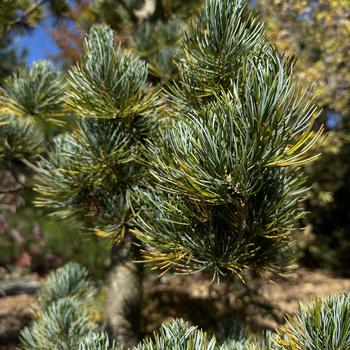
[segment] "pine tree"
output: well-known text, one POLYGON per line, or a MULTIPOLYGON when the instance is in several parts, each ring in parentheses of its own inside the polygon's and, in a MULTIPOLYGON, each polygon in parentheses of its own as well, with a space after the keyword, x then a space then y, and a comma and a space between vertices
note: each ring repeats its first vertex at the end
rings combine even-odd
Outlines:
MULTIPOLYGON (((322 130, 314 132, 311 126, 318 113, 307 92, 300 92, 293 78, 293 60, 283 58, 266 39, 263 26, 247 12, 245 0, 207 0, 202 14, 187 33, 177 60, 178 78, 168 84, 161 101, 147 81, 147 64, 115 45, 112 31, 105 25, 93 27, 86 38, 82 60, 68 72, 65 90, 65 105, 76 120, 77 127, 73 133, 56 139, 55 149, 49 160, 43 159, 38 169, 39 175, 37 205, 51 208, 55 215, 65 220, 72 218, 79 220, 89 229, 119 245, 115 257, 117 266, 111 288, 118 291, 116 299, 107 304, 107 320, 113 329, 112 334, 121 345, 131 346, 137 343, 132 331, 139 306, 138 268, 130 261, 138 258, 139 246, 146 250, 145 258, 164 271, 194 272, 209 269, 217 276, 233 273, 243 278, 245 270, 249 268, 261 273, 271 272, 281 274, 289 272, 294 265, 295 256, 292 233, 296 220, 304 214, 298 205, 305 191, 303 174, 299 166, 316 158, 311 151, 322 130), (166 116, 160 124, 157 118, 158 113, 166 116)), ((190 340, 193 347, 197 335, 190 340)))

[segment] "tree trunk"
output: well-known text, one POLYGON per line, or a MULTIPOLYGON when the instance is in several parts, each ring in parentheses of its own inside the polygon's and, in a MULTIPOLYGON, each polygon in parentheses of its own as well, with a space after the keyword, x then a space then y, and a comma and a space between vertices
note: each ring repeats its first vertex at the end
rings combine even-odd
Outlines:
POLYGON ((132 261, 139 260, 139 253, 138 248, 133 245, 131 235, 128 235, 120 245, 112 247, 111 256, 111 268, 108 279, 107 296, 107 301, 105 313, 105 318, 106 330, 111 338, 115 339, 118 345, 124 349, 128 349, 136 345, 139 340, 139 327, 141 310, 142 290, 142 278, 143 273, 141 264, 136 264, 132 261))

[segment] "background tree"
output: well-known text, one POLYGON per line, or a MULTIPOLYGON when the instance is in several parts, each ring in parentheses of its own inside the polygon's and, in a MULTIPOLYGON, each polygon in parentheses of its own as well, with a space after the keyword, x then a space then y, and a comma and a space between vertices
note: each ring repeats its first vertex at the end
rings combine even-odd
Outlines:
POLYGON ((257 6, 267 23, 267 32, 270 38, 280 50, 298 58, 295 70, 297 78, 303 86, 312 84, 317 104, 325 109, 320 119, 326 121, 327 130, 327 137, 321 148, 323 155, 314 163, 305 169, 314 185, 310 191, 306 203, 306 208, 310 213, 304 223, 306 227, 304 242, 304 263, 319 266, 329 267, 339 273, 348 274, 348 256, 347 252, 349 247, 349 214, 346 208, 349 195, 349 186, 348 182, 349 166, 348 158, 349 152, 349 125, 350 105, 349 100, 350 68, 348 58, 350 54, 350 36, 349 1, 330 1, 326 0, 312 1, 271 1, 259 0, 257 6))
POLYGON ((271 1, 259 0, 260 10, 267 23, 267 32, 271 41, 275 43, 281 52, 298 57, 295 71, 298 79, 304 86, 314 85, 313 93, 319 106, 323 108, 340 114, 345 117, 349 116, 350 107, 349 94, 350 68, 348 60, 350 49, 349 39, 350 33, 349 0, 341 0, 331 1, 327 0, 309 1, 281 1, 275 0, 271 1))
POLYGON ((148 62, 150 77, 155 80, 167 78, 176 73, 172 60, 176 56, 183 33, 189 21, 200 9, 203 1, 197 0, 184 1, 184 0, 167 1, 153 0, 149 1, 139 0, 128 1, 112 0, 97 0, 95 1, 77 1, 75 6, 70 10, 70 18, 72 22, 63 23, 58 29, 53 31, 53 37, 61 50, 57 58, 62 59, 68 65, 78 59, 81 52, 83 35, 93 24, 102 23, 108 23, 114 31, 116 39, 133 50, 142 58, 148 62))
POLYGON ((20 36, 22 36, 33 30, 40 22, 44 20, 49 13, 54 16, 56 20, 64 17, 68 10, 68 6, 66 1, 48 0, 40 0, 36 1, 32 0, 6 0, 1 2, 0 7, 0 56, 1 60, 0 71, 0 81, 15 70, 16 70, 18 65, 23 63, 25 52, 19 52, 14 43, 14 39, 20 36))

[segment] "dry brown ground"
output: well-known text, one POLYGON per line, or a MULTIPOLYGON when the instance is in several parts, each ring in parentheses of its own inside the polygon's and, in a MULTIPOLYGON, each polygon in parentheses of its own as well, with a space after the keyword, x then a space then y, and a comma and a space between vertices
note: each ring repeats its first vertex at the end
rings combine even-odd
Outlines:
POLYGON ((19 331, 22 328, 30 321, 31 317, 30 307, 35 300, 35 296, 23 295, 17 295, 19 296, 0 297, 0 350, 9 350, 15 349, 15 345, 18 343, 18 339, 19 331))
MULTIPOLYGON (((323 271, 315 270, 300 269, 294 279, 282 280, 275 283, 264 281, 254 285, 260 292, 264 299, 258 298, 254 295, 247 297, 245 289, 238 285, 233 288, 224 285, 210 284, 210 280, 201 275, 185 276, 167 276, 160 278, 151 278, 145 282, 145 305, 143 313, 144 322, 143 327, 145 333, 149 333, 162 322, 175 317, 181 317, 206 329, 223 317, 233 317, 240 321, 247 323, 252 330, 258 330, 265 327, 273 328, 283 321, 286 312, 292 313, 297 309, 299 301, 308 304, 317 296, 323 297, 334 294, 350 291, 350 278, 337 278, 323 271), (252 296, 256 305, 252 306, 250 301, 252 296), (270 315, 273 305, 274 317, 270 315)), ((0 297, 0 350, 14 350, 18 340, 19 330, 30 321, 30 307, 35 300, 35 296, 19 295, 21 296, 0 297)))
POLYGON ((331 294, 337 294, 350 291, 350 278, 345 278, 335 277, 330 274, 320 270, 314 270, 300 269, 297 274, 296 278, 278 283, 279 284, 264 284, 263 293, 268 299, 273 300, 283 311, 292 313, 298 306, 298 300, 300 300, 304 303, 310 303, 314 297, 325 297, 331 294))
POLYGON ((144 310, 144 315, 148 322, 145 326, 146 334, 159 326, 160 322, 176 317, 183 318, 206 329, 224 317, 232 319, 245 324, 253 331, 259 331, 263 328, 273 329, 284 322, 286 314, 296 311, 300 302, 307 304, 311 303, 315 297, 324 297, 350 291, 350 278, 339 278, 321 270, 299 269, 295 277, 273 283, 264 280, 252 284, 253 293, 249 292, 239 284, 230 287, 220 284, 212 283, 202 275, 165 277, 152 280, 147 282, 146 287, 148 301, 144 310), (262 297, 257 296, 254 292, 255 289, 262 297))

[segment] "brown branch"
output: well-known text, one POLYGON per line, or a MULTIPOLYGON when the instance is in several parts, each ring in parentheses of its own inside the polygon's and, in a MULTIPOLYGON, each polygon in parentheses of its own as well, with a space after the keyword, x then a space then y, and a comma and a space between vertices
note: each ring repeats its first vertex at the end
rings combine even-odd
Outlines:
POLYGON ((30 7, 20 16, 12 22, 9 23, 10 26, 14 26, 19 24, 28 16, 36 10, 46 2, 48 2, 48 0, 42 0, 36 3, 35 3, 30 7))

